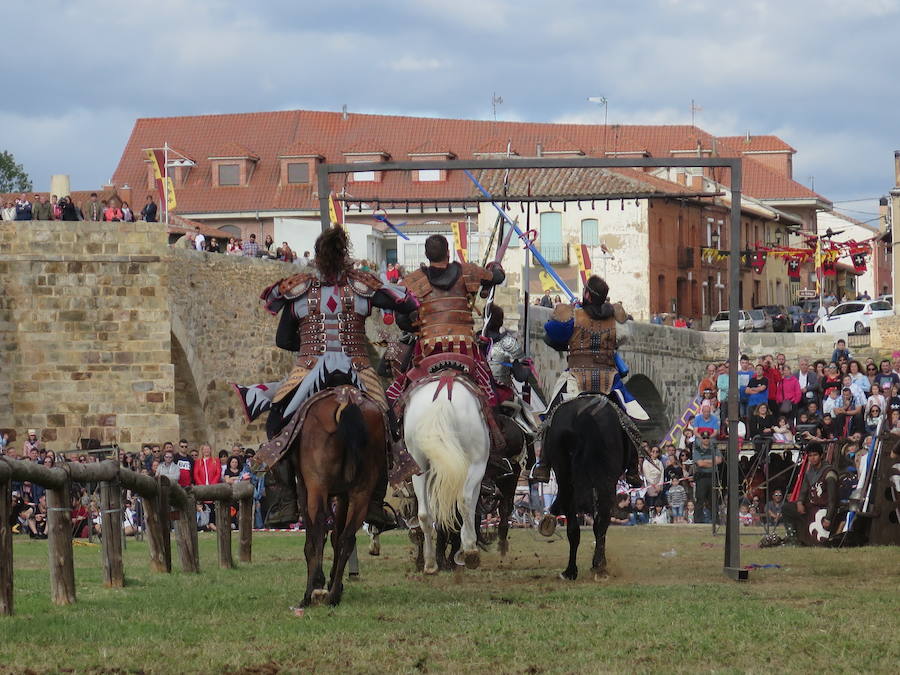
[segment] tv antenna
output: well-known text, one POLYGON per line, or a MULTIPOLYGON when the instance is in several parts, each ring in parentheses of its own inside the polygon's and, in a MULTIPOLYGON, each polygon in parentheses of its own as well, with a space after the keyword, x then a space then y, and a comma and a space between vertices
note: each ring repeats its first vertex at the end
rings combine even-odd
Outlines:
POLYGON ((494 121, 497 121, 497 106, 503 104, 503 100, 501 96, 497 95, 495 91, 492 95, 492 108, 494 121))

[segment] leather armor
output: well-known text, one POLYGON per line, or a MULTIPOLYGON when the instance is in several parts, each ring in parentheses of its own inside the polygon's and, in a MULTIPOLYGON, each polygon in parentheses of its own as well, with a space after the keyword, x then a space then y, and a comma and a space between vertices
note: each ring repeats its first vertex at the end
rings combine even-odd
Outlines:
POLYGON ((434 352, 439 345, 442 351, 463 352, 474 354, 476 350, 474 339, 474 323, 470 298, 480 290, 483 282, 489 282, 493 278, 490 272, 479 266, 469 263, 463 263, 461 273, 451 287, 444 289, 433 286, 423 270, 417 270, 406 276, 404 282, 407 288, 416 295, 420 303, 416 327, 419 332, 422 355, 427 356, 434 352))
POLYGON ((582 308, 573 309, 569 306, 561 305, 554 312, 554 318, 565 321, 574 317, 573 333, 568 345, 568 364, 571 374, 575 377, 581 391, 607 394, 611 391, 617 371, 615 360, 615 352, 617 348, 616 323, 625 321, 625 311, 617 304, 612 315, 602 319, 594 319, 582 308))

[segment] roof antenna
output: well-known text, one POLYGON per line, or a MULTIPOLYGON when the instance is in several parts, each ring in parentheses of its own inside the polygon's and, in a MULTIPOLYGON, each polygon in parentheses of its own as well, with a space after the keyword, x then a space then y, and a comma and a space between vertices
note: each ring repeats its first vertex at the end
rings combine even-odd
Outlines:
POLYGON ((342 120, 348 120, 349 117, 347 108, 347 104, 343 104, 342 107, 342 120))

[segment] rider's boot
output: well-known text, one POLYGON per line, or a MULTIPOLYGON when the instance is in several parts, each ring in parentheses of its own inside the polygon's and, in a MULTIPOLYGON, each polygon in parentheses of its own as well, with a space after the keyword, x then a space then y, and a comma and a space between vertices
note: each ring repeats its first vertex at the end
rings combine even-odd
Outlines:
POLYGON ((383 532, 393 529, 397 527, 396 518, 385 509, 384 502, 387 490, 388 478, 386 466, 381 474, 371 497, 365 521, 374 531, 383 532))
POLYGON ((510 460, 506 457, 497 456, 492 454, 488 459, 488 468, 494 469, 494 480, 501 479, 514 475, 514 469, 510 460))
POLYGON ((392 406, 387 409, 387 417, 389 430, 391 438, 396 442, 402 440, 402 435, 400 427, 400 424, 395 411, 392 406))
POLYGON ((272 468, 271 474, 274 485, 266 488, 269 494, 274 500, 266 515, 265 525, 272 526, 291 524, 299 521, 300 515, 298 506, 295 473, 290 459, 286 457, 272 468))
POLYGON ((640 465, 638 453, 632 442, 630 443, 631 449, 625 471, 626 482, 633 488, 638 488, 643 487, 644 483, 640 471, 640 465))
POLYGON ((551 478, 549 465, 543 463, 539 457, 535 462, 531 470, 529 477, 531 480, 543 483, 549 483, 551 478))

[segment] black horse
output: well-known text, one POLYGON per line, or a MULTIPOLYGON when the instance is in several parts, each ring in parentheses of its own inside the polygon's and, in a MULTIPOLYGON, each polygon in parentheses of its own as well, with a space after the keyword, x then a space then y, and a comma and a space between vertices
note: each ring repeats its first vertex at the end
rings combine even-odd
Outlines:
POLYGON ((592 514, 596 543, 592 563, 593 579, 599 581, 609 578, 605 553, 605 539, 615 498, 616 482, 625 470, 629 455, 633 450, 612 401, 600 396, 584 395, 559 405, 544 436, 542 455, 555 472, 558 484, 558 494, 551 508, 551 514, 567 518, 567 532, 570 550, 568 566, 560 575, 562 579, 575 580, 578 573, 576 561, 581 529, 576 516, 580 513, 592 514))

